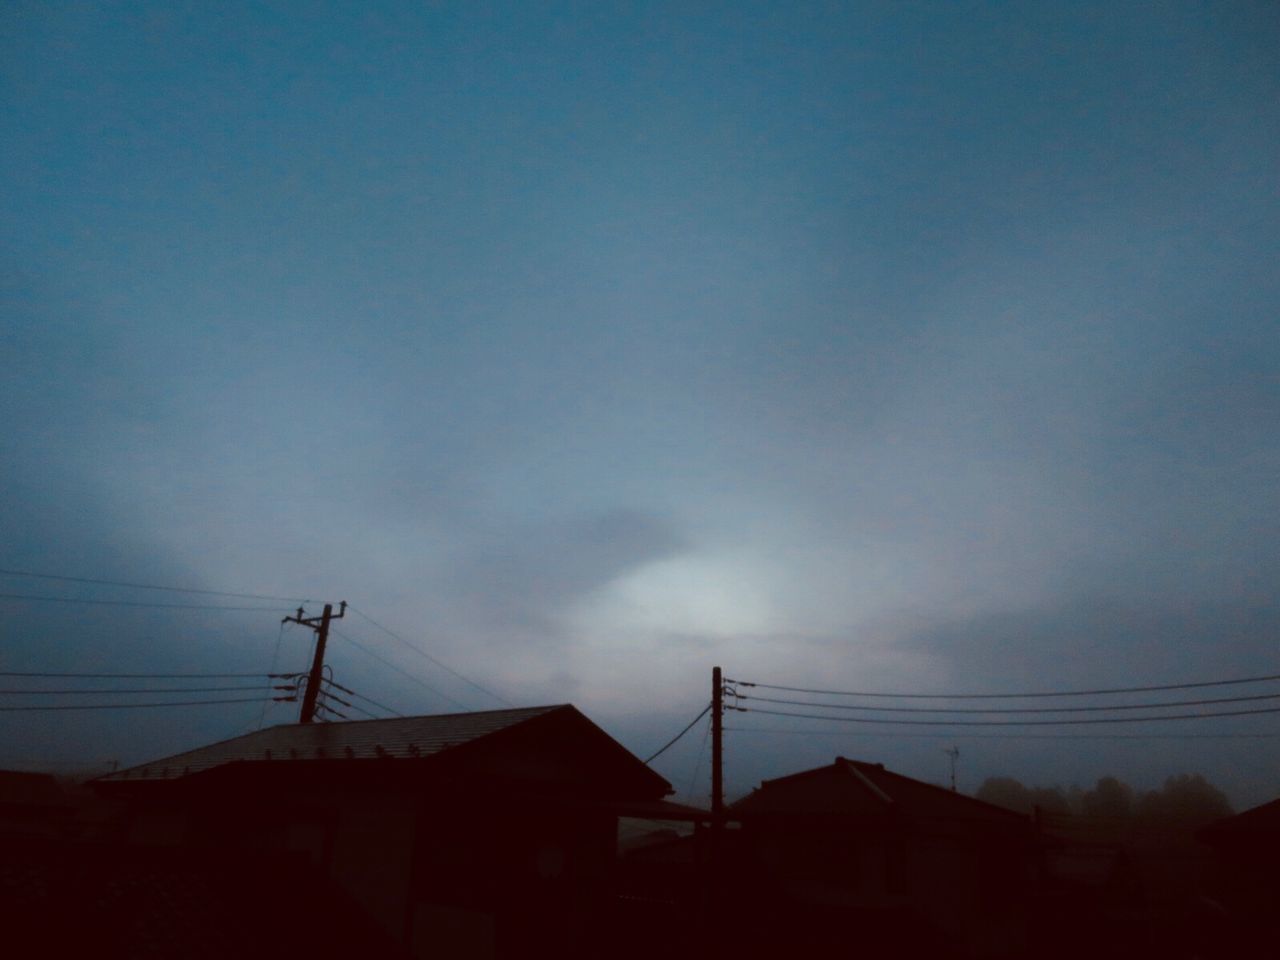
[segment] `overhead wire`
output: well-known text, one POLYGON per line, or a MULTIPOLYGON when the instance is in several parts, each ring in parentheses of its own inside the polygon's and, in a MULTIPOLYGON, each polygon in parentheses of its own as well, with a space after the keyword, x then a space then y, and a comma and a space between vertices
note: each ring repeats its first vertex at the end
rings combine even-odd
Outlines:
POLYGON ((330 632, 396 672, 401 674, 434 695, 443 699, 462 710, 466 709, 465 705, 427 683, 417 676, 383 657, 368 647, 341 631, 331 628, 330 632))
POLYGON ((709 702, 705 708, 684 728, 674 737, 646 759, 643 762, 647 765, 663 753, 677 742, 705 716, 712 708, 713 704, 709 702))
MULTIPOLYGON (((0 706, 0 712, 57 711, 130 709, 195 706, 248 703, 258 703, 261 697, 248 698, 180 701, 118 704, 118 703, 99 704, 43 705, 0 706)), ((287 700, 295 698, 273 698, 279 700, 287 700)))
MULTIPOLYGON (((965 739, 1016 740, 1141 740, 1164 739, 1177 740, 1208 739, 1280 739, 1280 733, 1165 733, 1149 732, 1134 734, 1077 733, 1054 734, 1014 733, 965 733, 958 735, 965 739)), ((851 736, 851 731, 836 729, 724 726, 724 732, 815 736, 851 736)), ((954 733, 933 733, 921 731, 859 731, 860 736, 902 738, 952 739, 958 736, 954 733)))
POLYGON ((694 776, 689 777, 689 787, 685 792, 685 803, 690 804, 694 799, 694 787, 698 785, 698 773, 703 766, 703 757, 707 752, 707 742, 712 734, 712 724, 708 723, 707 730, 703 730, 703 741, 698 749, 698 759, 694 760, 694 776))
POLYGON ((319 691, 319 695, 324 697, 327 699, 331 699, 345 706, 351 706, 350 702, 325 689, 323 685, 319 691))
POLYGON ((243 611, 277 612, 282 608, 262 605, 251 606, 207 604, 160 603, 155 602, 99 599, 8 593, 0 593, 0 599, 76 604, 140 608, 198 610, 206 611, 215 610, 245 612, 243 611))
POLYGON ((89 695, 152 694, 223 692, 247 692, 292 689, 281 686, 216 686, 210 687, 164 688, 133 688, 111 689, 106 688, 78 689, 0 689, 0 695, 89 695))
POLYGON ((221 596, 231 598, 252 599, 308 603, 323 602, 315 599, 293 596, 283 596, 241 592, 224 591, 202 588, 189 588, 98 578, 79 577, 12 569, 0 569, 0 576, 17 577, 110 586, 179 593, 221 596))
POLYGON ((278 679, 294 677, 299 673, 170 673, 116 673, 94 672, 26 672, 0 671, 0 677, 64 678, 89 679, 201 679, 260 678, 278 679))
POLYGON ((902 707, 871 705, 833 704, 745 695, 738 695, 736 699, 776 704, 850 711, 875 711, 889 713, 964 714, 1034 714, 1121 711, 1259 701, 1280 699, 1280 693, 1234 697, 1171 701, 1156 703, 1101 705, 1070 707, 980 708, 902 707))
POLYGON ((344 720, 350 719, 345 714, 328 704, 325 699, 325 692, 321 690, 316 702, 316 708, 339 717, 344 720))
POLYGON ((404 716, 400 712, 365 695, 342 685, 330 679, 325 682, 350 695, 362 699, 376 707, 396 716, 404 716))
POLYGON ((1280 674, 1172 684, 1078 690, 1040 691, 1016 693, 947 693, 930 694, 835 690, 807 688, 738 680, 725 680, 726 684, 809 694, 873 698, 950 700, 971 699, 1006 699, 1091 696, 1127 693, 1154 692, 1256 683, 1280 680, 1280 674))
MULTIPOLYGON (((271 670, 274 674, 277 668, 280 649, 282 642, 284 630, 287 621, 282 619, 279 624, 277 638, 274 647, 271 665, 271 670)), ((258 730, 262 727, 265 722, 265 716, 268 705, 264 700, 260 714, 258 724, 258 730)))
POLYGON ((380 717, 357 704, 348 704, 349 709, 354 710, 364 715, 368 719, 377 720, 386 718, 380 717))
POLYGON ((910 720, 839 716, 786 712, 764 709, 740 707, 727 707, 742 712, 751 712, 765 715, 802 718, 851 723, 875 723, 891 725, 936 726, 1037 726, 1128 723, 1255 715, 1280 713, 1280 708, 1268 708, 1200 713, 1153 715, 1152 716, 1046 720, 910 720))
POLYGON ((348 608, 374 626, 438 667, 483 693, 509 707, 515 706, 512 702, 464 675, 421 648, 407 640, 402 636, 379 622, 361 610, 348 605, 348 608))

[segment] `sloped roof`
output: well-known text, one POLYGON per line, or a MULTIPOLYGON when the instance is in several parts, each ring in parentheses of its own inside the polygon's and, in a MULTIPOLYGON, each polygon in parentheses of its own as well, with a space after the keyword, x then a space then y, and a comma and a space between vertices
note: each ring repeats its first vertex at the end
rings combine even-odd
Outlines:
POLYGON ((1247 810, 1241 813, 1212 822, 1199 830, 1196 835, 1203 842, 1219 846, 1256 844, 1262 841, 1280 842, 1280 798, 1247 810))
POLYGON ((574 711, 568 704, 536 707, 373 720, 279 725, 98 777, 98 783, 139 782, 176 779, 239 761, 289 761, 428 757, 524 723, 536 717, 556 711, 574 711))
POLYGON ((756 815, 796 815, 883 816, 893 815, 913 819, 939 819, 975 821, 1006 826, 1026 825, 1026 817, 970 797, 887 770, 881 765, 837 757, 833 764, 762 782, 760 787, 731 807, 731 815, 749 817, 756 815))

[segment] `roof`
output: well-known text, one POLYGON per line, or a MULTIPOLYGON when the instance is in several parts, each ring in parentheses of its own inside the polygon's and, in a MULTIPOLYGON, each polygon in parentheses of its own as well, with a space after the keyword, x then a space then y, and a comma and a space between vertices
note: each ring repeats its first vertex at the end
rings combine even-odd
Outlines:
POLYGON ((426 758, 556 710, 574 709, 565 705, 549 706, 375 720, 279 725, 98 777, 100 783, 176 779, 239 761, 297 761, 335 759, 426 758))
POLYGON ((581 801, 656 801, 673 792, 670 784, 573 706, 559 705, 376 720, 279 725, 109 774, 93 782, 96 788, 130 791, 162 787, 203 792, 216 786, 236 792, 274 785, 283 788, 328 789, 342 784, 359 789, 421 789, 427 780, 461 783, 522 784, 539 792, 571 792, 581 801))
POLYGON ((887 770, 883 765, 837 757, 833 764, 762 782, 760 787, 731 807, 731 814, 744 819, 759 815, 895 816, 916 819, 964 820, 1008 827, 1029 826, 1026 817, 973 798, 887 770))
POLYGON ((1280 842, 1280 798, 1238 814, 1215 821, 1200 829, 1195 836, 1202 841, 1215 846, 1233 846, 1256 845, 1264 841, 1272 845, 1280 842))

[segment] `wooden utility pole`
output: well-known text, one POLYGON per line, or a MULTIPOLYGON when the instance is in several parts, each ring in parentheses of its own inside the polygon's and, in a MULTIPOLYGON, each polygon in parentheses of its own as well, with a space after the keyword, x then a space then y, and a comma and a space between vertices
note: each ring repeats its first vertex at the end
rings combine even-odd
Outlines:
POLYGON ((715 665, 712 675, 711 738, 712 742, 711 813, 703 889, 703 934, 710 953, 714 946, 723 912, 725 892, 723 888, 724 836, 725 825, 723 787, 723 738, 724 686, 721 667, 715 665))
POLYGON ((296 616, 284 618, 283 622, 294 622, 313 629, 317 635, 314 657, 307 682, 298 723, 308 724, 313 722, 317 697, 322 683, 325 648, 331 620, 344 617, 347 603, 343 600, 340 604, 340 612, 334 616, 332 612, 332 604, 326 603, 321 616, 308 618, 303 617, 303 608, 299 607, 296 616))
POLYGON ((722 672, 720 666, 714 666, 713 677, 711 728, 712 748, 712 796, 711 800, 713 829, 719 829, 723 821, 723 767, 722 745, 723 689, 722 672))

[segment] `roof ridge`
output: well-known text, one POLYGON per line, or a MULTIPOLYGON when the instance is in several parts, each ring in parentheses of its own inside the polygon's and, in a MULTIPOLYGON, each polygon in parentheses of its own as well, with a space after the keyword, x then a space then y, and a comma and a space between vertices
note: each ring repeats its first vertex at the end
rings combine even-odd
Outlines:
POLYGON ((951 797, 958 798, 966 802, 978 805, 985 809, 992 809, 1020 819, 1025 819, 1025 815, 1007 809, 954 790, 908 776, 889 769, 880 764, 870 764, 864 761, 850 760, 846 758, 838 758, 849 764, 858 764, 873 768, 879 773, 885 774, 951 797))
MULTIPOLYGON (((528 711, 549 711, 562 708, 572 704, 550 704, 522 707, 507 707, 494 709, 431 714, 411 714, 392 717, 382 717, 331 721, 327 720, 320 724, 284 723, 261 729, 272 729, 308 726, 344 726, 373 723, 389 723, 410 720, 467 716, 477 716, 485 714, 507 714, 528 711)), ((258 730, 241 736, 250 736, 258 730)))
POLYGON ((837 765, 842 765, 843 769, 851 774, 877 798, 888 805, 893 805, 896 801, 861 771, 856 763, 842 757, 837 757, 837 765))
MULTIPOLYGON (((350 757, 352 748, 369 747, 370 741, 390 737, 385 742, 393 751, 396 740, 409 742, 411 750, 418 735, 426 741, 445 739, 431 754, 567 709, 577 710, 570 703, 490 710, 305 724, 277 724, 213 743, 200 745, 104 774, 91 782, 112 783, 130 780, 137 771, 162 770, 161 779, 169 779, 169 769, 207 768, 233 762, 264 760, 275 751, 293 755, 289 759, 300 759, 299 752, 342 750, 350 757)), ((382 744, 373 743, 381 757, 382 744)))

